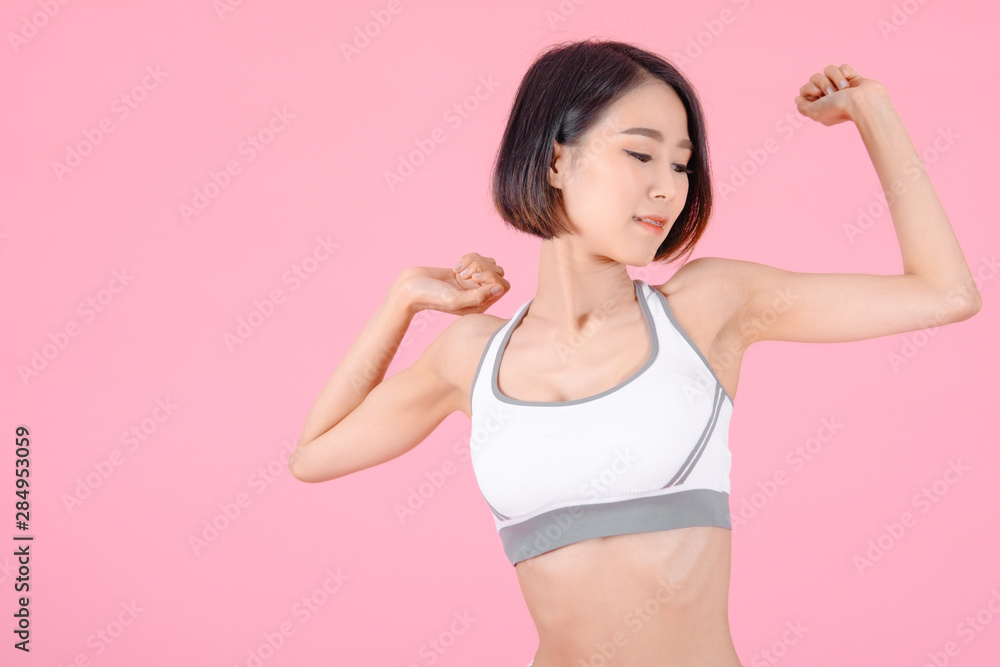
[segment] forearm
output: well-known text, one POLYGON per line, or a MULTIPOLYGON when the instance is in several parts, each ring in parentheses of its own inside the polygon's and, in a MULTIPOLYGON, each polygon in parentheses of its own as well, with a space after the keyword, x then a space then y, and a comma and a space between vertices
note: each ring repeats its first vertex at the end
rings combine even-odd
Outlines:
POLYGON ((307 416, 299 444, 309 443, 332 428, 361 404, 374 387, 381 382, 408 328, 413 315, 408 302, 393 286, 339 364, 320 393, 307 416))
POLYGON ((962 302, 967 310, 976 310, 980 301, 968 264, 946 214, 914 145, 883 88, 877 93, 862 99, 852 115, 885 193, 902 255, 904 273, 918 276, 931 287, 953 297, 949 301, 953 307, 962 302))

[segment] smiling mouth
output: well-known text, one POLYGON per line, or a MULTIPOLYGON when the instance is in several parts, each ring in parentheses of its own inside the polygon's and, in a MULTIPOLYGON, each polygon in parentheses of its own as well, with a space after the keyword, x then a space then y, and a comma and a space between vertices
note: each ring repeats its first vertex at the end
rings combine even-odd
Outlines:
POLYGON ((664 225, 664 222, 645 217, 641 218, 637 216, 633 216, 633 220, 659 229, 662 229, 664 225))

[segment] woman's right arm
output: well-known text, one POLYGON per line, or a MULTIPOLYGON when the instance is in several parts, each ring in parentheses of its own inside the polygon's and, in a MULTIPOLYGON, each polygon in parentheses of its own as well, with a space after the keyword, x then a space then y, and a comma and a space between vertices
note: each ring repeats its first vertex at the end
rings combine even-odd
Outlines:
POLYGON ((510 286, 502 277, 503 269, 472 252, 462 259, 483 274, 474 280, 455 278, 450 270, 421 267, 408 270, 394 283, 374 315, 361 332, 322 390, 307 417, 300 440, 289 461, 289 469, 298 480, 309 482, 327 481, 388 461, 410 450, 422 441, 451 413, 462 406, 462 389, 448 379, 446 356, 453 347, 447 342, 451 325, 435 339, 412 365, 384 380, 385 373, 415 313, 428 307, 457 314, 481 312, 497 301, 498 295, 489 295, 490 288, 499 284, 505 293, 510 286))

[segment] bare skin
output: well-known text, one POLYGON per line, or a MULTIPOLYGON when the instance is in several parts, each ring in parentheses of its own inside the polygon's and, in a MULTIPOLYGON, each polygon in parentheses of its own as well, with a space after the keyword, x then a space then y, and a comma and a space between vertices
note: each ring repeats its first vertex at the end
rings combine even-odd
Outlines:
MULTIPOLYGON (((567 213, 577 233, 542 241, 536 298, 508 342, 497 383, 506 396, 523 400, 562 401, 593 395, 627 380, 650 354, 647 333, 625 266, 647 266, 683 206, 689 189, 684 164, 690 157, 684 111, 675 92, 661 82, 635 89, 613 105, 611 114, 577 150, 555 144, 549 185, 562 190, 567 213), (609 298, 619 305, 579 351, 561 363, 550 351, 580 335, 609 298), (670 220, 660 231, 633 220, 636 213, 670 220), (655 129, 658 138, 619 130, 635 127, 655 129)), ((798 112, 826 126, 852 120, 857 126, 884 190, 894 192, 889 206, 904 265, 899 275, 797 273, 749 261, 704 257, 684 263, 660 289, 677 318, 731 397, 737 394, 741 361, 748 346, 760 340, 831 342, 860 340, 963 321, 980 310, 981 299, 960 246, 926 173, 910 168, 920 160, 883 87, 844 64, 813 75, 796 96, 798 112)), ((488 339, 506 320, 484 313, 510 285, 494 259, 469 252, 457 270, 415 266, 404 270, 335 370, 312 407, 288 467, 302 482, 324 482, 383 463, 416 447, 450 414, 458 409, 471 417, 469 390, 488 339), (413 316, 423 308, 461 315, 434 339, 414 364, 386 379, 385 372, 413 316)), ((533 667, 587 664, 601 646, 614 645, 615 656, 599 664, 641 667, 739 667, 727 624, 731 533, 721 528, 695 527, 584 540, 517 563, 517 577, 540 638, 533 667)))
MULTIPOLYGON (((693 527, 674 530, 613 536, 581 541, 517 563, 515 568, 521 591, 540 638, 532 667, 590 664, 591 659, 614 651, 613 659, 599 665, 701 665, 741 667, 730 634, 728 615, 731 543, 731 531, 714 527, 693 527)), ((646 324, 633 294, 579 351, 571 367, 557 362, 551 350, 556 341, 551 330, 532 319, 530 310, 512 334, 501 363, 497 386, 510 398, 535 401, 563 401, 589 396, 618 385, 641 367, 651 352, 646 324)), ((677 320, 714 367, 725 370, 719 379, 730 396, 735 397, 740 364, 724 364, 716 353, 727 340, 725 312, 697 306, 719 297, 708 280, 684 281, 691 271, 679 270, 670 281, 656 288, 666 295, 677 320)), ((457 353, 462 356, 457 384, 469 388, 488 339, 506 320, 485 314, 468 316, 465 331, 470 341, 457 353)), ((468 390, 461 409, 471 418, 468 390)))

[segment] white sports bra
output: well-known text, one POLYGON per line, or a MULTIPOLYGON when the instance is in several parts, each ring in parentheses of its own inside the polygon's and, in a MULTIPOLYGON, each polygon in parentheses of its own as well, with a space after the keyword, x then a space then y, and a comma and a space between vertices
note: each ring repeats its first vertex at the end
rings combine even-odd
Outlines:
POLYGON ((588 538, 656 531, 692 526, 714 526, 731 529, 729 503, 731 454, 727 442, 733 403, 705 358, 677 322, 663 293, 637 278, 633 282, 652 345, 649 359, 629 379, 610 389, 585 398, 559 402, 521 401, 501 394, 497 380, 501 358, 512 333, 526 313, 533 299, 524 304, 489 338, 471 387, 471 460, 479 487, 493 513, 501 542, 512 564, 588 538))

